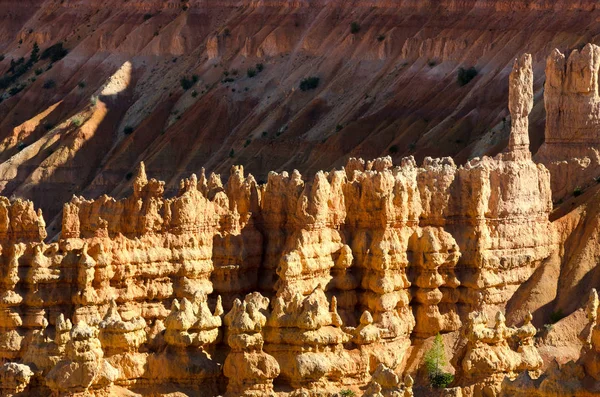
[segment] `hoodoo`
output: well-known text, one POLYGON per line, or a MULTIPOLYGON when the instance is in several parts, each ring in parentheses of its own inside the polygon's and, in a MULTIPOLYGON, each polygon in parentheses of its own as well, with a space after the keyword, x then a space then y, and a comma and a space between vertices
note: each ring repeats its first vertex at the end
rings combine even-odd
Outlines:
POLYGON ((0 104, 0 315, 0 396, 405 397, 600 396, 600 266, 600 48, 574 33, 588 17, 597 22, 596 2, 443 1, 438 8, 417 2, 253 1, 194 1, 58 2, 33 0, 20 4, 2 1, 0 17, 0 104), (520 40, 521 30, 535 32, 520 40))

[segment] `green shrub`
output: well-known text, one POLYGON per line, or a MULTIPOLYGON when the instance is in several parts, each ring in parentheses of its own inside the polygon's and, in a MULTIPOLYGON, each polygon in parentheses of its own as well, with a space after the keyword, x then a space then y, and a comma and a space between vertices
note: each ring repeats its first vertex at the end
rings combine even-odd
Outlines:
POLYGON ((186 77, 184 77, 180 79, 180 84, 183 89, 186 90, 190 89, 194 84, 194 83, 193 79, 189 79, 186 77))
POLYGON ((244 144, 244 147, 246 147, 250 145, 251 143, 251 139, 247 139, 244 144))
POLYGON ((343 129, 343 125, 339 124, 337 124, 336 127, 336 132, 338 132, 342 130, 343 129))
POLYGON ((133 173, 132 172, 128 172, 125 177, 128 181, 132 179, 133 175, 133 173))
POLYGON ((340 391, 339 395, 343 397, 352 397, 356 396, 356 393, 353 391, 349 389, 344 389, 340 391))
POLYGON ((312 76, 302 80, 300 83, 300 90, 305 91, 317 88, 319 84, 320 78, 318 77, 312 76))
POLYGON ((19 142, 17 145, 17 149, 19 152, 23 150, 23 149, 28 146, 23 142, 19 142))
POLYGON ((154 15, 150 13, 146 13, 148 14, 145 14, 143 18, 144 20, 145 21, 146 21, 152 18, 153 16, 154 15))
POLYGON ((72 119, 72 124, 76 126, 76 127, 80 127, 83 123, 83 119, 79 117, 76 117, 72 119))
POLYGON ((396 145, 392 145, 388 150, 390 154, 395 154, 399 152, 399 147, 396 145))
POLYGON ((462 67, 458 69, 457 80, 460 86, 464 86, 467 84, 476 77, 478 73, 476 69, 473 67, 466 69, 462 67))
POLYGON ((81 90, 82 89, 86 87, 86 83, 84 81, 80 81, 78 84, 78 86, 81 90))
POLYGON ((264 65, 261 63, 257 63, 256 65, 256 69, 259 73, 263 71, 264 69, 264 65))
POLYGON ((9 95, 13 96, 17 95, 20 92, 25 88, 25 85, 21 84, 17 85, 18 86, 13 87, 8 91, 9 95))
POLYGON ((193 90, 191 94, 192 97, 195 98, 198 96, 198 92, 194 90, 193 90))
POLYGON ((382 34, 378 36, 377 39, 380 43, 381 42, 385 40, 385 35, 382 34))
POLYGON ((580 196, 583 193, 583 189, 580 187, 576 187, 573 192, 573 195, 576 197, 580 196))
POLYGON ((232 148, 229 153, 229 157, 232 158, 234 157, 235 153, 233 148, 232 148))
POLYGON ((252 68, 248 68, 247 71, 247 75, 250 79, 251 78, 255 77, 257 73, 256 69, 252 68))
POLYGON ((43 73, 43 69, 39 68, 34 71, 35 75, 39 76, 40 75, 43 73))
POLYGON ((235 81, 235 79, 230 77, 226 77, 228 78, 224 78, 222 81, 222 83, 227 83, 235 81))
POLYGON ((437 61, 435 60, 429 60, 427 63, 429 67, 433 67, 437 65, 437 61))
POLYGON ((56 44, 49 47, 42 52, 41 57, 42 60, 49 59, 53 62, 57 62, 59 60, 63 58, 68 54, 68 50, 65 49, 62 42, 56 44))
POLYGON ((30 56, 30 60, 29 61, 31 65, 39 60, 39 54, 40 50, 38 45, 36 41, 33 45, 32 51, 30 56))
POLYGON ((129 134, 133 133, 134 129, 132 126, 126 126, 123 131, 125 135, 131 135, 129 134))
POLYGON ((424 360, 431 386, 435 388, 445 388, 453 382, 454 376, 443 371, 443 367, 448 364, 446 359, 443 341, 441 335, 438 333, 435 338, 432 347, 425 354, 424 360))
POLYGON ((440 373, 429 378, 430 380, 431 385, 435 388, 445 388, 449 386, 454 380, 454 375, 453 375, 449 373, 440 373))
POLYGON ((353 34, 357 34, 360 30, 360 25, 356 22, 352 22, 350 26, 350 32, 353 34))
POLYGON ((266 137, 268 133, 267 131, 263 131, 262 133, 262 137, 266 137))

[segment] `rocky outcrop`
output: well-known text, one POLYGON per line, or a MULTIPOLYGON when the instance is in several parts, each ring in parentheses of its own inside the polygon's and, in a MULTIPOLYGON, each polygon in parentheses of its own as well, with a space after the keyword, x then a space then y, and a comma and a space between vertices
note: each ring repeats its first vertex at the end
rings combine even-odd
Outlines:
POLYGON ((12 396, 25 391, 34 374, 28 366, 22 364, 12 363, 5 363, 0 369, 0 392, 2 396, 12 396))
POLYGON ((499 311, 496 316, 494 325, 491 329, 486 326, 487 320, 486 316, 479 313, 472 314, 466 333, 468 341, 466 354, 462 362, 462 368, 466 377, 473 382, 472 393, 477 396, 499 396, 501 392, 501 384, 505 377, 514 377, 518 374, 527 371, 538 374, 543 364, 542 359, 534 345, 533 339, 536 333, 536 329, 531 323, 532 318, 531 313, 527 315, 523 324, 520 328, 506 326, 504 315, 499 311))
POLYGON ((52 391, 62 394, 84 392, 90 389, 108 388, 117 377, 118 371, 103 359, 104 353, 98 335, 97 328, 89 326, 82 320, 70 330, 70 338, 66 345, 66 357, 55 365, 46 376, 47 384, 52 391))
POLYGON ((543 163, 552 174, 552 188, 554 201, 558 201, 572 195, 576 189, 581 190, 594 183, 600 172, 600 156, 597 149, 600 144, 600 99, 598 77, 600 62, 600 47, 588 43, 582 50, 574 50, 566 56, 555 49, 547 59, 544 98, 546 113, 545 141, 536 155, 536 161, 543 163))
MULTIPOLYGON (((218 394, 223 364, 228 396, 275 394, 274 379, 309 393, 323 393, 341 386, 354 387, 370 383, 372 393, 410 393, 397 382, 388 381, 382 368, 400 368, 412 339, 459 330, 465 323, 467 310, 494 310, 505 305, 511 294, 548 254, 551 247, 548 217, 550 194, 548 173, 516 148, 498 158, 475 159, 459 168, 449 159, 427 159, 420 168, 411 157, 396 167, 388 157, 368 162, 352 158, 343 170, 317 174, 311 184, 303 181, 299 173, 271 175, 266 185, 258 185, 251 176, 244 177, 242 168, 234 168, 226 186, 216 174, 183 180, 178 196, 164 199, 162 183, 147 177, 142 163, 133 181, 132 195, 119 201, 106 196, 94 201, 76 197, 64 207, 62 239, 48 245, 28 234, 11 237, 3 267, 5 276, 2 351, 6 360, 35 366, 35 376, 43 376, 50 388, 61 393, 135 384, 144 389, 171 383, 218 394), (241 301, 238 296, 248 290, 260 290, 272 300, 254 292, 241 301), (223 325, 223 300, 232 308, 223 325), (54 331, 54 338, 45 337, 46 327, 54 331), (90 357, 77 353, 89 348, 90 357), (58 313, 70 313, 71 322, 58 313)), ((502 369, 499 373, 513 373, 530 368, 520 364, 502 369)), ((36 228, 44 221, 30 209, 34 216, 36 228)), ((24 380, 7 382, 16 390, 24 380)), ((11 379, 26 378, 12 370, 11 379)))
MULTIPOLYGON (((4 393, 111 394, 124 387, 147 395, 155 392, 239 396, 284 395, 326 396, 342 389, 363 390, 370 396, 410 396, 425 387, 420 361, 429 338, 439 333, 455 344, 450 347, 455 383, 444 395, 495 396, 541 374, 549 386, 559 384, 561 366, 552 372, 534 326, 529 313, 520 327, 504 318, 529 311, 543 311, 548 308, 524 306, 515 298, 535 289, 548 260, 563 255, 555 234, 568 235, 564 225, 550 222, 552 207, 551 173, 542 165, 534 163, 528 150, 528 119, 533 103, 533 66, 529 55, 515 60, 510 78, 511 139, 508 149, 495 157, 474 158, 460 167, 450 158, 426 158, 420 165, 410 156, 395 165, 390 156, 367 161, 351 158, 343 168, 318 174, 306 181, 298 171, 270 174, 266 183, 259 183, 241 167, 232 167, 225 185, 219 175, 201 173, 182 180, 177 195, 167 197, 164 183, 147 177, 144 162, 131 177, 131 193, 120 199, 104 196, 94 200, 75 196, 63 208, 61 235, 46 243, 43 217, 29 201, 1 199, 5 226, 0 231, 0 374, 4 393), (486 324, 494 315, 495 325, 486 324)), ((579 366, 585 379, 597 378, 597 297, 589 303, 589 334, 579 366)))
POLYGON ((264 340, 261 332, 267 321, 269 300, 258 293, 247 294, 243 302, 236 298, 231 310, 225 317, 225 325, 227 326, 228 336, 227 342, 232 349, 225 361, 223 369, 225 376, 229 379, 226 396, 274 396, 273 381, 280 373, 279 365, 275 358, 262 351, 264 340))
POLYGON ((399 378, 393 371, 381 364, 379 365, 373 374, 365 392, 364 397, 386 397, 390 396, 399 397, 412 397, 414 396, 412 388, 414 382, 410 375, 406 375, 404 382, 400 382, 399 378))
POLYGON ((512 71, 509 77, 509 96, 508 101, 511 118, 511 132, 507 149, 508 155, 517 158, 531 158, 529 134, 529 115, 533 107, 534 101, 532 59, 530 54, 524 54, 515 60, 512 71))

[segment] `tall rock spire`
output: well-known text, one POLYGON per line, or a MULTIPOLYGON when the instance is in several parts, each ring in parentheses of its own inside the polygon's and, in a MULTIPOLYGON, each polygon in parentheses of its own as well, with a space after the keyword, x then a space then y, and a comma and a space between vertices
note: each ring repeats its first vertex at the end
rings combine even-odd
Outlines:
POLYGON ((512 71, 509 78, 509 109, 511 116, 511 131, 509 140, 508 151, 510 159, 531 159, 531 154, 529 148, 529 135, 528 133, 529 121, 528 117, 533 107, 533 81, 532 58, 530 54, 524 54, 515 60, 512 71))

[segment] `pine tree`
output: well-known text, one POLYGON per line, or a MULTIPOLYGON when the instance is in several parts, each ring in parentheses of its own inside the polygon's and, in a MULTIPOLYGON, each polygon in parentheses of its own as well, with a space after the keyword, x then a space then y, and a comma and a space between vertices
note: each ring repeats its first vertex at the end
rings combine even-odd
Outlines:
POLYGON ((449 373, 445 373, 443 369, 448 363, 445 354, 445 347, 441 335, 438 333, 435 338, 432 347, 425 354, 424 359, 430 382, 433 387, 440 388, 444 388, 450 384, 454 379, 453 375, 449 373))
POLYGON ((33 47, 30 58, 30 63, 32 63, 32 64, 38 61, 39 59, 39 54, 40 50, 38 45, 37 42, 34 42, 33 47))
POLYGON ((443 341, 441 336, 438 332, 434 340, 433 346, 426 352, 425 357, 425 362, 428 373, 430 377, 439 375, 442 371, 442 368, 447 364, 445 355, 445 351, 443 341))

